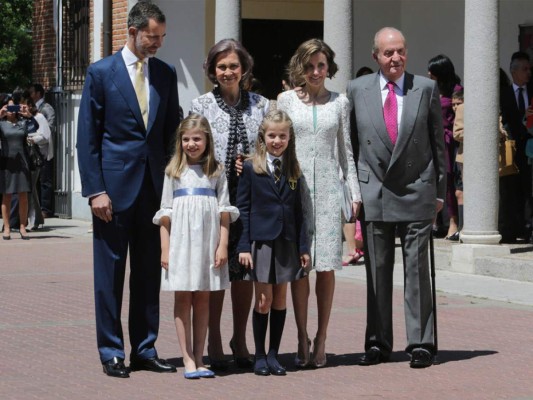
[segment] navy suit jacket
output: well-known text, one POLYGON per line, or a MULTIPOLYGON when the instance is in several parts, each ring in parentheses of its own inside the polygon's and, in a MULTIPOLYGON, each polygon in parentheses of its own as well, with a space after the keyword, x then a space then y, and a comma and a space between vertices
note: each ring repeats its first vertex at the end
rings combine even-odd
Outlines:
POLYGON ((286 239, 297 243, 300 254, 309 253, 309 244, 302 212, 301 189, 301 179, 297 180, 296 186, 293 190, 283 174, 280 183, 279 191, 271 174, 260 175, 254 172, 252 162, 247 160, 244 164, 242 174, 239 180, 236 204, 239 209, 243 228, 236 252, 250 252, 252 241, 273 241, 281 235, 286 239))
MULTIPOLYGON (((529 136, 522 120, 523 116, 519 115, 518 105, 516 99, 515 93, 511 84, 511 86, 506 87, 501 91, 500 106, 502 113, 502 123, 508 128, 509 132, 513 139, 518 140, 527 140, 529 136)), ((528 86, 528 101, 525 105, 526 109, 531 105, 531 100, 533 96, 533 91, 528 86)))
POLYGON ((88 70, 79 111, 77 145, 79 167, 82 185, 82 193, 84 197, 103 192, 107 192, 113 204, 113 211, 123 211, 131 206, 139 194, 147 166, 149 166, 154 189, 159 199, 162 193, 164 169, 173 149, 172 142, 179 121, 176 71, 173 67, 155 58, 149 58, 149 70, 150 92, 148 126, 145 127, 133 86, 120 51, 91 65, 88 70))

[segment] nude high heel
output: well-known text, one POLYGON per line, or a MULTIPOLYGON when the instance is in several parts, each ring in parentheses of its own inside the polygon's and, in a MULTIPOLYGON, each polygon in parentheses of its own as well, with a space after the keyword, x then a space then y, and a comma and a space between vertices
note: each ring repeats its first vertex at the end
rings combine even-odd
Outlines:
POLYGON ((299 352, 297 351, 294 361, 295 367, 298 368, 305 368, 309 366, 310 360, 310 355, 311 341, 308 337, 307 342, 307 349, 306 353, 305 351, 302 358, 299 357, 299 352))
POLYGON ((322 368, 326 366, 327 364, 327 356, 325 350, 324 352, 324 356, 323 360, 317 360, 316 355, 317 342, 317 338, 315 338, 313 342, 313 359, 311 363, 316 368, 322 368))

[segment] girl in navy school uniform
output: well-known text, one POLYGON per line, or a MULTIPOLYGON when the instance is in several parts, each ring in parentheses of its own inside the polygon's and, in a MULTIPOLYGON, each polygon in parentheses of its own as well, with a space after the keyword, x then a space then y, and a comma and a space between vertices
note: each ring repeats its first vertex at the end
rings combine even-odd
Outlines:
POLYGON ((247 268, 246 278, 255 282, 255 304, 253 314, 253 330, 256 349, 254 371, 255 375, 285 375, 286 371, 277 360, 278 353, 286 316, 286 299, 287 283, 305 277, 310 264, 309 245, 302 215, 300 169, 295 150, 295 140, 292 122, 285 112, 278 110, 268 112, 261 124, 256 142, 256 150, 254 156, 245 161, 237 192, 237 205, 243 225, 243 230, 237 250, 239 254, 239 262, 247 268), (269 317, 270 312, 270 337, 268 354, 264 349, 269 317))

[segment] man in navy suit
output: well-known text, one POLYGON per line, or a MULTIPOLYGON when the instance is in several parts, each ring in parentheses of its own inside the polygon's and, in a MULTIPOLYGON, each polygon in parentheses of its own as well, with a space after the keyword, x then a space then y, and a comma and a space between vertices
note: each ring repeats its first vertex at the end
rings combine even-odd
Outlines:
POLYGON ((130 370, 144 369, 159 372, 175 372, 177 368, 158 357, 155 346, 159 325, 160 254, 159 228, 151 222, 160 205, 165 166, 172 150, 172 139, 179 121, 176 69, 154 57, 164 38, 166 29, 165 16, 157 6, 148 2, 138 2, 131 10, 128 17, 128 37, 126 45, 122 50, 91 65, 88 70, 79 111, 77 149, 83 196, 88 198, 93 215, 94 282, 97 338, 97 343, 104 372, 109 376, 126 378, 130 375, 124 364, 125 355, 123 333, 121 323, 121 308, 127 255, 129 250, 130 263, 129 336, 131 345, 130 370))
POLYGON ((503 124, 512 138, 516 141, 516 150, 515 161, 519 170, 519 174, 504 177, 500 179, 501 211, 500 224, 499 228, 502 235, 502 242, 507 243, 513 242, 520 237, 530 241, 532 231, 531 222, 532 213, 531 194, 531 169, 525 151, 527 141, 530 136, 524 123, 525 111, 531 103, 533 92, 528 86, 531 76, 531 70, 529 56, 524 52, 515 52, 512 56, 510 66, 512 82, 510 86, 502 88, 500 103, 503 124))

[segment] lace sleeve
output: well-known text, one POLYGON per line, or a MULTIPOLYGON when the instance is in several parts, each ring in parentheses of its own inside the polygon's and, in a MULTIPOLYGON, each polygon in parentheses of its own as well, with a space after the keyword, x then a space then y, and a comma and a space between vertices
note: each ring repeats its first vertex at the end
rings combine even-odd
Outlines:
POLYGON ((347 182, 351 191, 353 201, 356 202, 361 201, 361 196, 355 164, 350 136, 350 123, 349 119, 350 109, 350 103, 346 96, 342 95, 339 96, 340 120, 339 129, 337 133, 337 148, 339 162, 343 175, 347 182))

